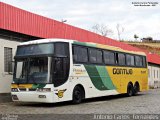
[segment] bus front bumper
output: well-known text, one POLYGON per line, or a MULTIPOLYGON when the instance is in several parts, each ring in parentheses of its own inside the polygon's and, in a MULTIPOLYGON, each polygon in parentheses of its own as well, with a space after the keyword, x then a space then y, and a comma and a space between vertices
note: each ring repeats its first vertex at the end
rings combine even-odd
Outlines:
POLYGON ((54 98, 56 98, 53 92, 11 92, 13 102, 14 101, 29 102, 33 102, 48 103, 52 103, 56 102, 56 99, 54 98))

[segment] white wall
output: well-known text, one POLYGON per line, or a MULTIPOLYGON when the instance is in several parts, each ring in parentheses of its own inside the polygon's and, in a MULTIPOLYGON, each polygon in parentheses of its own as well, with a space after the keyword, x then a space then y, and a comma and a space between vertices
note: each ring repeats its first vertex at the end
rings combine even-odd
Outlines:
POLYGON ((152 88, 156 88, 160 87, 160 66, 156 66, 151 64, 150 63, 148 67, 149 71, 149 86, 152 88))
POLYGON ((16 50, 16 48, 19 43, 20 42, 10 41, 5 39, 1 39, 0 37, 0 93, 9 93, 11 89, 10 90, 10 86, 12 81, 12 75, 10 75, 6 72, 4 72, 4 47, 7 47, 12 48, 13 56, 14 57, 16 50))

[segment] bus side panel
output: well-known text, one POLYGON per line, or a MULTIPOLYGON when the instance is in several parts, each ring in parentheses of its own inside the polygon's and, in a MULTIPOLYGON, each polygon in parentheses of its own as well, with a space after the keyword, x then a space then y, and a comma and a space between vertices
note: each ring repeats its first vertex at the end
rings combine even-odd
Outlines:
POLYGON ((131 82, 134 86, 135 82, 138 82, 140 86, 140 91, 143 91, 148 89, 148 79, 147 74, 148 76, 147 69, 148 68, 142 68, 120 67, 114 67, 110 66, 105 68, 107 69, 107 70, 112 80, 114 85, 117 87, 117 91, 120 93, 126 93, 127 91, 127 87, 129 82, 131 82))
POLYGON ((99 96, 114 95, 119 93, 116 90, 116 88, 112 82, 105 67, 105 66, 86 65, 80 64, 74 64, 73 67, 73 72, 71 76, 69 77, 73 79, 68 80, 70 81, 70 85, 73 86, 80 84, 84 87, 85 91, 86 98, 99 97, 99 96))

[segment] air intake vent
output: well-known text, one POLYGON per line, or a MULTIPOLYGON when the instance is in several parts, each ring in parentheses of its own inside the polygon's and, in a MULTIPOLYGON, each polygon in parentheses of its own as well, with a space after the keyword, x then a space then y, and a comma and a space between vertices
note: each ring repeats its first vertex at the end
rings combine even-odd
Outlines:
POLYGON ((19 88, 20 91, 26 91, 26 88, 19 88))
POLYGON ((29 88, 29 91, 36 91, 36 89, 34 88, 29 88))

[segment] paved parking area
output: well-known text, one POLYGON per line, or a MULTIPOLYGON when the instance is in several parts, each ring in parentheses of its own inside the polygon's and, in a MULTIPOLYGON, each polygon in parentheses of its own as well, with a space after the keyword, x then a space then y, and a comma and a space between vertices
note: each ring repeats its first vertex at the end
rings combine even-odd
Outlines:
POLYGON ((77 105, 74 105, 70 102, 59 103, 53 104, 48 104, 28 103, 15 103, 11 102, 5 103, 0 103, 0 114, 27 114, 31 115, 36 114, 40 114, 44 116, 48 114, 74 114, 160 114, 160 89, 154 89, 146 92, 142 92, 140 93, 136 96, 128 97, 123 96, 125 95, 120 95, 103 97, 90 99, 86 100, 82 103, 77 105))

